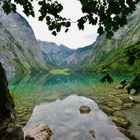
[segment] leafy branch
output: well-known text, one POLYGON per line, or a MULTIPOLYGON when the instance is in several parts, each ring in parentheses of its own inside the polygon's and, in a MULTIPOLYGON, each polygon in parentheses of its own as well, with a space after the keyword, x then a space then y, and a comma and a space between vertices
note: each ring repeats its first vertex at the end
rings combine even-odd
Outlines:
MULTIPOLYGON (((77 20, 77 25, 79 29, 80 30, 84 30, 85 24, 87 22, 92 25, 97 25, 99 26, 97 31, 100 35, 104 33, 105 32, 107 32, 107 37, 110 38, 112 37, 114 32, 115 32, 121 27, 127 24, 127 18, 128 14, 133 12, 136 8, 136 3, 137 5, 140 1, 140 0, 79 0, 82 6, 81 11, 82 9, 83 15, 83 16, 78 19, 77 20)), ((37 0, 40 8, 39 9, 40 16, 37 18, 41 21, 45 21, 48 26, 48 28, 52 33, 53 35, 57 35, 58 32, 60 32, 62 28, 65 28, 65 32, 67 32, 72 23, 70 19, 61 16, 61 13, 63 9, 63 5, 56 0, 55 1, 51 0, 37 0)), ((35 16, 35 11, 33 5, 32 7, 33 1, 34 0, 14 0, 14 3, 11 2, 11 0, 3 0, 2 5, 3 10, 8 14, 13 11, 14 12, 16 12, 16 4, 18 4, 22 6, 24 10, 22 11, 28 16, 36 17, 35 16)))

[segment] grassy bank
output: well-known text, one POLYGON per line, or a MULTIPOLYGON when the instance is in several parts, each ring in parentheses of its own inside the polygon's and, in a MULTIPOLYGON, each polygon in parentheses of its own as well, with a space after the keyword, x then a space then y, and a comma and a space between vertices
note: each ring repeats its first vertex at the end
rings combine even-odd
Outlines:
POLYGON ((66 68, 64 69, 53 69, 49 71, 50 74, 59 75, 69 75, 70 74, 70 70, 66 68))

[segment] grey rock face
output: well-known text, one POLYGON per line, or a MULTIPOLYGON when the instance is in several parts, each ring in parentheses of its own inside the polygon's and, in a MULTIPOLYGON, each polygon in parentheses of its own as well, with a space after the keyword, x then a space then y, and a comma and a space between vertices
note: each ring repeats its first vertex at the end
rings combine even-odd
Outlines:
POLYGON ((80 66, 86 63, 89 63, 89 61, 86 61, 88 57, 92 54, 92 51, 94 48, 95 47, 94 44, 81 48, 77 49, 73 54, 68 57, 67 58, 66 60, 69 66, 80 66))
POLYGON ((52 42, 50 42, 42 41, 38 40, 38 44, 40 47, 42 51, 44 57, 46 61, 52 64, 52 65, 61 66, 61 67, 66 66, 68 65, 67 58, 72 55, 75 51, 75 50, 67 48, 66 46, 62 45, 58 45, 52 42))
POLYGON ((40 48, 36 45, 38 45, 33 31, 31 27, 28 23, 20 14, 16 13, 11 13, 8 15, 6 15, 3 11, 1 7, 0 10, 0 60, 4 65, 7 71, 21 71, 25 70, 28 71, 46 69, 46 63, 43 57, 40 48))
POLYGON ((51 64, 63 67, 71 66, 75 65, 79 65, 85 61, 85 57, 86 59, 92 52, 93 47, 94 49, 94 44, 92 45, 87 46, 83 48, 80 48, 76 50, 67 48, 66 46, 62 45, 58 45, 52 42, 50 42, 40 41, 39 39, 38 43, 47 62, 51 63, 51 64))

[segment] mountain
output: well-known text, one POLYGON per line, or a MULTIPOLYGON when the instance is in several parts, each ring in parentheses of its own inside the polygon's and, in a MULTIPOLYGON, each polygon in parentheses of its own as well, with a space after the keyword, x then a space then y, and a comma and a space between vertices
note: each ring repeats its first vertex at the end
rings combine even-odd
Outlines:
POLYGON ((92 44, 88 46, 74 50, 69 50, 67 47, 65 52, 63 49, 63 47, 55 45, 57 44, 52 43, 48 44, 46 43, 42 43, 41 48, 42 52, 46 59, 54 64, 58 64, 56 65, 61 66, 69 67, 72 69, 80 71, 83 70, 92 71, 96 70, 104 65, 112 65, 112 68, 119 71, 133 71, 133 68, 138 69, 137 65, 140 64, 139 60, 137 60, 134 66, 130 68, 130 67, 127 63, 127 58, 124 57, 124 53, 126 48, 133 45, 136 46, 137 43, 137 47, 140 47, 140 36, 140 21, 139 23, 140 15, 140 7, 138 4, 136 11, 129 15, 128 18, 128 22, 126 26, 121 27, 118 31, 114 33, 114 35, 111 39, 107 39, 106 36, 106 32, 102 35, 97 37, 96 41, 92 44))
POLYGON ((68 66, 67 58, 72 55, 75 51, 75 50, 65 47, 67 46, 62 45, 58 45, 52 42, 49 42, 38 40, 38 44, 40 47, 43 55, 46 61, 47 62, 51 65, 53 66, 60 67, 64 67, 68 66))
MULTIPOLYGON (((138 6, 136 11, 132 14, 128 16, 128 24, 118 30, 111 39, 107 39, 105 34, 98 36, 94 43, 90 45, 76 50, 70 49, 63 45, 58 45, 52 42, 43 41, 39 40, 37 41, 35 37, 32 29, 26 20, 22 16, 17 13, 12 13, 8 15, 4 14, 0 7, 0 60, 8 71, 39 71, 50 68, 61 67, 61 68, 66 67, 70 67, 73 69, 81 69, 92 70, 96 69, 102 65, 111 64, 114 69, 124 70, 131 70, 126 63, 128 59, 122 59, 124 56, 124 52, 127 47, 137 44, 137 47, 140 47, 140 32, 140 21, 139 23, 140 15, 140 6, 138 6)), ((139 63, 139 59, 134 66, 136 68, 139 63)))
POLYGON ((3 11, 1 7, 0 9, 0 62, 2 62, 4 66, 7 71, 27 72, 34 71, 39 71, 47 69, 47 65, 43 57, 40 49, 38 46, 38 44, 33 31, 31 27, 28 23, 20 14, 16 13, 11 13, 8 15, 6 15, 3 11))
POLYGON ((76 50, 70 55, 66 58, 66 61, 69 66, 72 67, 77 66, 75 67, 80 67, 81 65, 87 63, 85 64, 89 63, 86 61, 88 57, 92 54, 92 50, 93 50, 95 46, 94 47, 94 42, 93 44, 82 48, 79 48, 76 50))
POLYGON ((56 43, 52 42, 50 42, 38 40, 38 44, 40 47, 42 51, 42 53, 44 57, 47 62, 48 63, 54 67, 72 67, 76 66, 77 67, 84 63, 88 56, 92 53, 92 49, 94 48, 94 44, 81 48, 75 49, 77 50, 71 49, 63 45, 57 45, 56 43))
MULTIPOLYGON (((140 21, 139 23, 140 15, 140 7, 138 4, 136 11, 129 15, 128 17, 128 21, 127 25, 124 26, 119 29, 114 35, 111 39, 107 39, 105 34, 102 35, 97 37, 96 41, 90 47, 89 52, 90 52, 88 56, 86 51, 84 52, 83 50, 83 55, 81 55, 81 58, 77 61, 78 56, 75 61, 79 62, 74 64, 76 68, 79 64, 80 62, 80 69, 84 69, 93 70, 98 67, 103 66, 101 65, 111 64, 114 69, 116 69, 126 71, 130 70, 131 72, 134 67, 137 69, 138 69, 138 64, 140 64, 140 62, 138 59, 136 62, 134 66, 130 68, 130 66, 126 64, 127 62, 127 58, 124 58, 124 52, 126 48, 133 45, 134 46, 136 46, 137 43, 137 48, 140 47, 140 21), (80 59, 85 55, 86 56, 84 59, 80 59)), ((77 68, 78 70, 79 68, 79 67, 77 68)))

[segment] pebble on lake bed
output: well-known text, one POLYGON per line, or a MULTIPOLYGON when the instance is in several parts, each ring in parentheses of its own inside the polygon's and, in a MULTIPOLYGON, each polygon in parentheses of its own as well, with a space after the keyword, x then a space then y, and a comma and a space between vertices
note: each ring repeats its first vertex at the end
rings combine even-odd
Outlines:
POLYGON ((80 113, 83 114, 88 114, 91 110, 91 108, 90 107, 86 105, 82 105, 79 109, 80 113))
POLYGON ((96 138, 95 131, 94 130, 90 130, 89 133, 93 138, 96 138))

